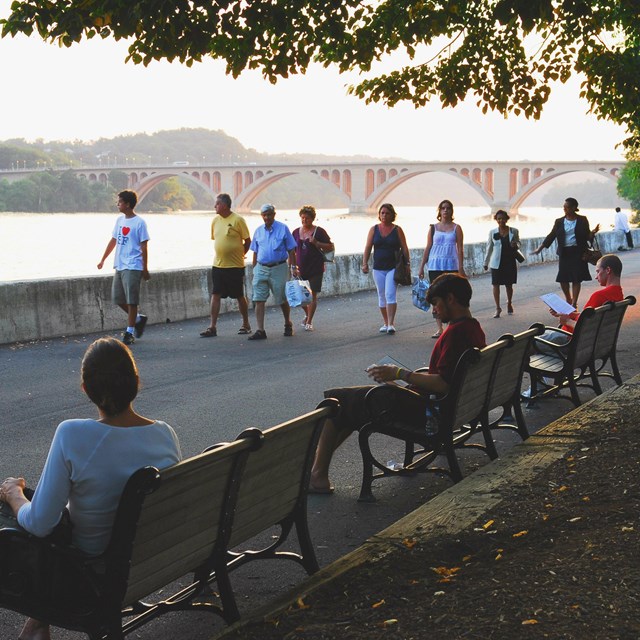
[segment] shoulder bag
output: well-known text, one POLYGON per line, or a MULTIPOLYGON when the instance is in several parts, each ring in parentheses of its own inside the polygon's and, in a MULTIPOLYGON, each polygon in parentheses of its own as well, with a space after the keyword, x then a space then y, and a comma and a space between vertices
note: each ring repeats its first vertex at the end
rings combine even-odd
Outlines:
POLYGON ((402 249, 398 249, 395 254, 396 260, 394 277, 394 281, 401 286, 408 286, 412 284, 412 280, 410 268, 410 263, 407 261, 402 249))
POLYGON ((590 241, 589 245, 582 255, 582 260, 591 264, 596 265, 599 260, 603 255, 601 250, 600 250, 598 241, 596 236, 594 235, 593 239, 590 241))
MULTIPOLYGON (((317 249, 321 254, 323 258, 324 262, 333 263, 335 258, 335 246, 332 242, 333 248, 327 251, 320 250, 322 249, 317 249)), ((313 235, 314 239, 318 227, 316 225, 313 235)))

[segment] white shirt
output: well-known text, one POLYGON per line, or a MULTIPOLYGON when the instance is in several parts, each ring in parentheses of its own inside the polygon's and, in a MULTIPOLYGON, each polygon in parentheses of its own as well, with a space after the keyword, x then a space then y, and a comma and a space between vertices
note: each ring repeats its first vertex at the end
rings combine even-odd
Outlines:
POLYGON ((620 211, 621 212, 616 212, 614 222, 614 230, 619 231, 628 232, 630 229, 627 216, 624 212, 620 211))
POLYGON ((39 537, 49 535, 60 519, 64 508, 68 507, 73 525, 72 541, 75 546, 90 555, 98 555, 104 551, 109 541, 115 514, 123 488, 131 475, 140 468, 151 465, 161 469, 177 463, 182 458, 177 437, 173 429, 164 422, 157 421, 150 425, 129 427, 114 427, 92 419, 74 419, 61 422, 55 433, 42 474, 31 502, 22 506, 17 515, 18 523, 29 532, 39 537))
POLYGON ((136 215, 128 218, 124 215, 118 217, 111 236, 116 240, 116 248, 114 260, 114 268, 119 271, 124 270, 135 270, 142 271, 144 266, 143 263, 141 243, 150 240, 145 220, 136 215))

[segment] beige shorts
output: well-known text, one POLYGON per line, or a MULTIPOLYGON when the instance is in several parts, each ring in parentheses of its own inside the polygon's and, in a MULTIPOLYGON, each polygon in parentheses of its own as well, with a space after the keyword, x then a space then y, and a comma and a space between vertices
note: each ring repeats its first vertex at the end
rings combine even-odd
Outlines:
POLYGON ((289 268, 287 262, 272 267, 268 267, 258 264, 253 267, 253 294, 252 298, 254 302, 262 302, 267 300, 270 293, 273 295, 274 303, 280 305, 286 301, 285 287, 288 277, 289 268))

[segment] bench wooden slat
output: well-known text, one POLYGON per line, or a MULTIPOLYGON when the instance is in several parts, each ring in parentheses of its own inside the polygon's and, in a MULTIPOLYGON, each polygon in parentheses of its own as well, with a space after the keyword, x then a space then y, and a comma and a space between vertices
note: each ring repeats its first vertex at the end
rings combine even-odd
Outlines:
POLYGON ((289 515, 300 495, 305 474, 313 456, 310 446, 314 434, 324 421, 313 414, 308 414, 274 429, 267 430, 263 433, 265 445, 261 451, 254 452, 247 462, 246 471, 246 479, 239 491, 233 530, 230 540, 230 546, 235 547, 289 515), (276 458, 287 463, 278 465, 274 464, 276 458))

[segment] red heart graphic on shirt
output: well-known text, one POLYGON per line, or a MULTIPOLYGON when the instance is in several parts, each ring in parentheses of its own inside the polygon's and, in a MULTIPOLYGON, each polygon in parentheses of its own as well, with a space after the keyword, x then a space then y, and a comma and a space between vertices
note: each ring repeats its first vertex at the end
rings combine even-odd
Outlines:
POLYGON ((129 233, 131 229, 128 227, 123 227, 122 230, 123 235, 125 236, 129 233))

